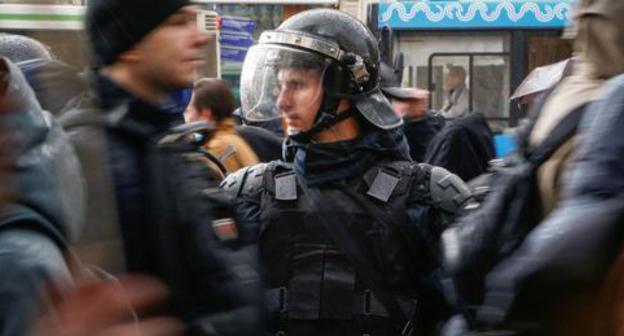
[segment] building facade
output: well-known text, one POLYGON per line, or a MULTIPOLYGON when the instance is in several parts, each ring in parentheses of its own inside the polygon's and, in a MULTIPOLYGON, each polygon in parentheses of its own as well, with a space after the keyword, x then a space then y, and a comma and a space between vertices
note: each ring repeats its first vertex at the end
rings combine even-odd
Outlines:
POLYGON ((561 39, 562 32, 569 23, 573 7, 573 0, 417 0, 413 1, 383 1, 375 5, 368 20, 369 26, 380 29, 386 26, 392 28, 394 40, 394 51, 403 53, 405 62, 403 77, 404 85, 426 88, 431 91, 431 108, 441 108, 445 103, 444 78, 451 67, 462 67, 467 74, 465 84, 470 93, 470 110, 484 113, 496 130, 515 125, 526 112, 508 100, 509 95, 533 68, 562 60, 572 55, 571 41, 561 39))

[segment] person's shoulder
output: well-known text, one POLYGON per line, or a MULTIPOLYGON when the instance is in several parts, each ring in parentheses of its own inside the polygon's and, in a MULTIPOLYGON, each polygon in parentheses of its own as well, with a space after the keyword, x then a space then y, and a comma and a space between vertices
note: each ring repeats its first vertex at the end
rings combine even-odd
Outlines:
POLYGON ((87 88, 69 101, 67 103, 63 109, 63 111, 56 116, 62 127, 67 131, 84 126, 102 126, 105 122, 104 111, 101 106, 99 96, 96 88, 92 85, 87 88))
POLYGON ((249 125, 236 126, 237 132, 245 139, 251 138, 252 139, 260 139, 264 141, 270 141, 278 143, 281 143, 283 139, 274 133, 270 131, 260 127, 249 125))
POLYGON ((428 199, 434 207, 438 208, 446 212, 455 213, 465 206, 472 198, 472 193, 466 184, 460 177, 444 168, 423 163, 419 163, 412 166, 412 172, 416 179, 415 187, 416 187, 416 194, 420 197, 428 199))
POLYGON ((210 140, 210 146, 217 146, 221 147, 226 146, 231 146, 235 147, 238 152, 243 148, 247 148, 249 147, 247 143, 243 137, 238 133, 238 132, 235 131, 231 132, 218 134, 210 140))
POLYGON ((261 163, 240 169, 237 171, 227 176, 221 183, 220 188, 228 192, 237 197, 242 196, 248 196, 252 197, 260 192, 264 189, 267 176, 273 175, 278 172, 293 170, 291 165, 280 160, 277 160, 266 163, 261 163))

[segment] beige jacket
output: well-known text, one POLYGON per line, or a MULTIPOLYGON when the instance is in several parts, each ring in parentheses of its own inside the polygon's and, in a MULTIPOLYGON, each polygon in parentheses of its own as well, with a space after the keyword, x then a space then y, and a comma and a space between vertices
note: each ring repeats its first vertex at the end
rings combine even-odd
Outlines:
POLYGON ((233 172, 241 168, 254 165, 260 162, 258 157, 250 146, 237 132, 235 128, 235 121, 231 118, 227 118, 219 123, 212 135, 204 146, 207 150, 218 158, 222 160, 226 168, 229 172, 233 172))
MULTIPOLYGON (((548 99, 529 137, 529 143, 532 148, 541 143, 562 119, 577 108, 594 100, 599 96, 604 82, 608 79, 624 72, 624 19, 624 0, 579 0, 575 14, 577 33, 575 40, 575 49, 576 59, 572 74, 561 82, 548 99)), ((557 151, 538 171, 537 178, 543 204, 544 215, 549 214, 556 205, 561 196, 562 186, 564 172, 574 157, 575 141, 579 141, 578 136, 562 146, 557 151)))

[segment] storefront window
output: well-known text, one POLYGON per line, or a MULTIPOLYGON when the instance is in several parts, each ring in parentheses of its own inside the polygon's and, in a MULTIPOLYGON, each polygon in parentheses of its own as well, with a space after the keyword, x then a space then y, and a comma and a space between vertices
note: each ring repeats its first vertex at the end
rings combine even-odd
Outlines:
POLYGON ((510 58, 509 53, 510 35, 506 32, 423 32, 397 31, 399 52, 403 53, 405 67, 402 86, 414 86, 431 91, 430 102, 431 108, 439 110, 451 104, 455 112, 467 108, 471 111, 483 113, 488 119, 495 130, 500 130, 508 125, 510 103, 506 100, 509 94, 510 78, 510 58), (445 93, 444 84, 446 77, 453 77, 462 83, 448 83, 445 93), (450 89, 454 89, 454 96, 450 95, 450 89))
POLYGON ((486 116, 493 130, 498 131, 508 127, 509 113, 510 77, 509 55, 505 53, 467 53, 465 54, 433 54, 430 59, 429 66, 431 75, 428 79, 428 86, 431 91, 431 107, 451 116, 463 116, 471 112, 479 112, 486 116))

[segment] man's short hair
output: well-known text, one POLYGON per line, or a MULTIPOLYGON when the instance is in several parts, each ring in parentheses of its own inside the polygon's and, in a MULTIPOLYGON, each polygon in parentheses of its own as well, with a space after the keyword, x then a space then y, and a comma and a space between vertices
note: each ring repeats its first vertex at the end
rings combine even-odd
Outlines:
POLYGON ((35 39, 21 35, 0 33, 0 57, 5 57, 15 63, 36 59, 49 60, 53 59, 48 47, 35 39))
POLYGON ((318 72, 319 74, 324 70, 326 66, 325 62, 321 59, 312 59, 302 58, 296 59, 298 58, 293 58, 283 64, 282 69, 299 69, 312 70, 318 72))
POLYGON ((237 105, 230 86, 227 81, 215 78, 203 78, 194 83, 193 92, 194 96, 193 101, 194 107, 199 111, 209 108, 215 121, 219 122, 226 118, 231 117, 237 105))

